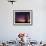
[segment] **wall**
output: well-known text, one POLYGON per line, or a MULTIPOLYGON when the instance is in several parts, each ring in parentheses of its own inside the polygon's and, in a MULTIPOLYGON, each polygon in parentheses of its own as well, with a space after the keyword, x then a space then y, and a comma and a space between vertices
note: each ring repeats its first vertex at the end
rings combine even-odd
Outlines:
POLYGON ((5 41, 8 40, 15 40, 15 38, 16 38, 18 33, 21 32, 25 32, 31 35, 31 38, 34 40, 40 41, 41 40, 45 41, 46 39, 46 1, 44 0, 17 0, 13 5, 9 2, 6 0, 0 0, 0 41, 5 40, 5 41), (13 23, 13 10, 33 10, 33 25, 31 26, 14 26, 13 23))

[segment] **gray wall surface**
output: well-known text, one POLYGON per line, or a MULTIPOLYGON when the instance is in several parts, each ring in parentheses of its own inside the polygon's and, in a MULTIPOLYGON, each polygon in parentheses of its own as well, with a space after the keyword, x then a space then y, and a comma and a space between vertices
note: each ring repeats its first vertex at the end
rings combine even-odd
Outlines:
POLYGON ((0 0, 0 41, 5 40, 15 40, 15 38, 16 38, 18 33, 20 32, 24 32, 30 34, 31 36, 30 35, 31 39, 39 41, 43 40, 44 42, 46 39, 46 0, 16 0, 16 1, 13 5, 9 2, 7 1, 9 0, 0 0), (33 10, 33 25, 31 26, 14 26, 13 23, 13 10, 33 10))

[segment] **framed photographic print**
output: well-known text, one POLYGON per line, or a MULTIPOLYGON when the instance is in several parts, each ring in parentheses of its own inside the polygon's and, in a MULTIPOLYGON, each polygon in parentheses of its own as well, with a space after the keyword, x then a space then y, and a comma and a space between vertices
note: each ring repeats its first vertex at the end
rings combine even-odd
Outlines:
POLYGON ((32 25, 32 10, 13 10, 13 24, 22 25, 32 25))

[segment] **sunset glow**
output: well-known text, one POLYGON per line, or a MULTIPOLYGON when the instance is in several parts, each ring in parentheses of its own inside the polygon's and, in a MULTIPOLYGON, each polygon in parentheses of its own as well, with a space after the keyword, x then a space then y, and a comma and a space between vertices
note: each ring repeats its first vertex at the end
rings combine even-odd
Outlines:
POLYGON ((16 23, 30 23, 30 12, 16 12, 16 23))

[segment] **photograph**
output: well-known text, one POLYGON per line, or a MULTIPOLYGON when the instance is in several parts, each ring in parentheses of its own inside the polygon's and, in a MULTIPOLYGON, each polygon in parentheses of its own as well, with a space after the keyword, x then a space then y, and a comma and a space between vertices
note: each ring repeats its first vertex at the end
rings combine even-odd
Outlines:
POLYGON ((32 10, 14 10, 13 13, 13 23, 16 24, 21 24, 19 25, 28 24, 32 24, 32 10))
POLYGON ((46 46, 46 0, 0 0, 0 46, 46 46))

